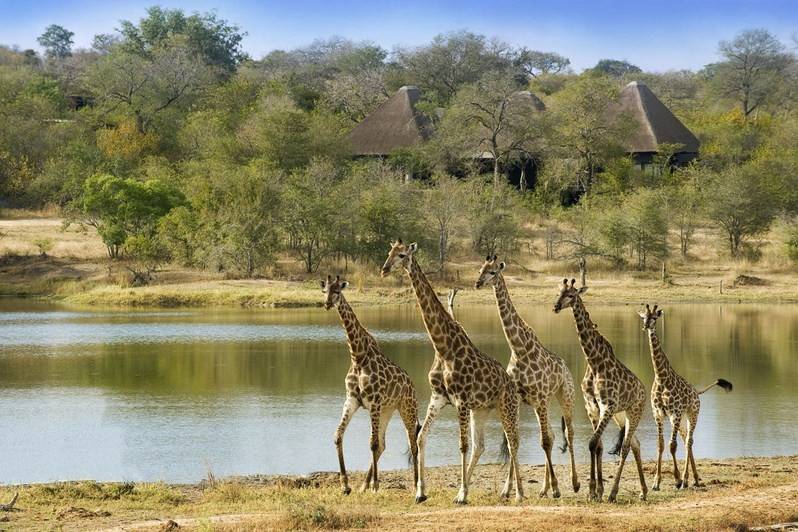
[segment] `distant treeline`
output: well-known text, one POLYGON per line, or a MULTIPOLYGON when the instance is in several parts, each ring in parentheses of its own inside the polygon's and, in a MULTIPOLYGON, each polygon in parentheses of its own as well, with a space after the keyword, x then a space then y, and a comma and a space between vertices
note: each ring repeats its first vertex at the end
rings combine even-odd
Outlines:
POLYGON ((717 227, 730 256, 758 259, 757 237, 777 227, 783 256, 798 260, 798 69, 793 43, 782 43, 764 29, 749 30, 718 44, 718 61, 698 71, 648 73, 625 61, 608 59, 577 75, 569 67, 569 59, 556 53, 519 48, 466 31, 440 35, 424 46, 386 50, 376 45, 337 38, 315 41, 306 47, 250 58, 241 50, 242 30, 213 14, 191 14, 153 6, 139 22, 122 21, 117 32, 95 36, 91 49, 73 50, 71 31, 54 24, 38 39, 46 53, 0 46, 0 200, 4 206, 58 206, 71 222, 96 226, 112 259, 129 261, 137 283, 147 282, 149 272, 168 261, 247 277, 267 273, 279 254, 291 253, 312 273, 326 260, 379 261, 389 240, 401 236, 426 242, 430 267, 443 268, 454 245, 467 245, 480 254, 516 251, 532 219, 547 226, 546 259, 595 256, 622 266, 650 268, 669 255, 688 259, 697 226, 717 227), (641 169, 623 148, 634 131, 624 116, 608 119, 622 87, 631 80, 642 81, 701 139, 700 157, 684 168, 672 165, 678 145, 661 145, 651 163, 641 169), (436 131, 428 142, 375 159, 351 158, 348 132, 404 84, 418 86, 424 98, 418 105, 436 131), (526 161, 535 161, 536 184, 528 190, 508 186, 505 171, 526 161), (536 112, 513 96, 522 90, 529 90, 546 104, 546 112, 536 112))

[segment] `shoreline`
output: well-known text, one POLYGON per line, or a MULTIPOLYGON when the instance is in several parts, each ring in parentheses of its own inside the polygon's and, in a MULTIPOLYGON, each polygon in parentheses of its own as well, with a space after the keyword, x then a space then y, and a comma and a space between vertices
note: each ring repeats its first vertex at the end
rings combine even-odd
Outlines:
MULTIPOLYGON (((0 513, 1 525, 26 530, 57 527, 66 530, 161 530, 170 520, 187 530, 360 529, 379 528, 389 530, 432 528, 447 530, 508 529, 506 518, 512 518, 512 528, 559 526, 596 531, 607 527, 710 530, 725 529, 743 530, 798 520, 798 456, 698 459, 699 473, 705 485, 676 491, 672 477, 664 475, 661 492, 650 491, 647 502, 638 501, 636 472, 630 467, 624 472, 618 504, 600 503, 586 501, 588 464, 577 464, 583 487, 577 495, 572 492, 565 465, 555 465, 562 495, 560 499, 537 497, 543 476, 543 465, 521 465, 526 498, 523 502, 500 502, 497 496, 507 470, 498 464, 480 464, 474 474, 469 506, 459 507, 451 503, 459 478, 459 466, 428 467, 427 481, 430 499, 422 505, 414 505, 410 470, 383 470, 378 494, 356 492, 365 472, 351 471, 352 495, 341 495, 336 472, 321 472, 303 476, 261 475, 215 479, 212 474, 199 483, 185 484, 75 481, 0 487, 0 502, 6 502, 19 493, 14 511, 0 513)), ((653 477, 654 461, 644 463, 649 488, 653 477)), ((614 471, 614 461, 606 460, 604 470, 609 479, 614 471)))
MULTIPOLYGON (((43 286, 27 283, 0 283, 0 298, 23 299, 85 307, 178 309, 183 308, 313 308, 323 306, 320 294, 312 281, 252 280, 213 280, 134 287, 124 287, 112 284, 63 282, 52 281, 43 286)), ((615 278, 598 277, 587 281, 591 290, 587 296, 593 304, 606 305, 638 304, 642 301, 655 301, 660 304, 689 303, 735 304, 744 303, 798 303, 798 284, 786 282, 796 276, 785 276, 787 281, 758 286, 725 286, 720 294, 719 283, 697 278, 683 284, 626 278, 620 274, 615 278)), ((409 286, 395 285, 353 286, 348 293, 348 299, 352 304, 372 306, 415 303, 415 297, 409 286)), ((532 280, 515 281, 509 287, 515 303, 551 303, 556 296, 554 275, 532 280)), ((433 280, 434 288, 443 301, 450 287, 459 287, 456 303, 496 305, 491 289, 476 290, 462 283, 433 280)))

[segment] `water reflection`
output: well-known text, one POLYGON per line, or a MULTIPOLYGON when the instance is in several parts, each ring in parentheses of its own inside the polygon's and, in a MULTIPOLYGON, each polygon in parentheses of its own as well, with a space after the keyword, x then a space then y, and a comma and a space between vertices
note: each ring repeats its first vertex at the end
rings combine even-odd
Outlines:
MULTIPOLYGON (((80 478, 187 481, 199 480, 210 466, 217 475, 257 473, 305 473, 315 470, 334 470, 337 464, 331 436, 338 420, 348 356, 336 314, 318 309, 164 312, 83 312, 27 302, 0 300, 0 427, 0 481, 22 482, 80 478)), ((676 369, 699 386, 722 376, 734 382, 735 391, 729 395, 715 390, 704 395, 695 446, 696 456, 730 456, 798 453, 798 441, 795 437, 798 366, 798 307, 753 305, 670 305, 659 335, 676 369)), ((374 332, 389 355, 411 373, 424 408, 429 395, 426 374, 433 355, 417 311, 412 305, 358 308, 362 321, 374 332)), ((653 375, 645 336, 633 306, 590 307, 591 316, 614 345, 617 354, 650 386, 653 375)), ((578 382, 586 368, 570 314, 554 315, 546 305, 519 308, 547 345, 566 359, 578 382)), ((493 305, 460 307, 457 314, 474 340, 484 350, 506 363, 508 352, 493 305)), ((450 408, 431 431, 427 460, 431 465, 457 462, 456 423, 450 408)), ((351 468, 368 467, 368 417, 362 412, 355 417, 346 435, 345 448, 351 468)), ((405 437, 399 421, 391 423, 383 467, 404 468, 405 437)), ((522 459, 530 463, 542 461, 533 415, 523 411, 522 459)), ((584 462, 589 427, 580 398, 576 413, 577 451, 584 462)), ((654 429, 648 406, 640 433, 646 457, 654 456, 654 429)), ((494 458, 499 438, 498 421, 490 422, 486 459, 494 458)), ((557 463, 566 464, 565 455, 556 457, 557 463)))

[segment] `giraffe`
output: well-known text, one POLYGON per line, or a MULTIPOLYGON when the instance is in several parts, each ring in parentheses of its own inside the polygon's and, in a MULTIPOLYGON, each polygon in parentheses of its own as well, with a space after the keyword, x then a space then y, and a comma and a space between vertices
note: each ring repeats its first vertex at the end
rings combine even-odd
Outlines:
POLYGON ((564 360, 546 348, 540 341, 534 331, 518 314, 509 294, 503 274, 506 264, 502 262, 497 264, 497 255, 487 256, 474 287, 478 289, 492 283, 505 336, 511 350, 511 357, 506 370, 514 382, 522 400, 534 409, 540 428, 541 445, 544 451, 546 464, 543 488, 538 494, 542 497, 547 496, 550 487, 555 498, 561 497, 551 458, 551 453, 554 441, 548 419, 548 402, 554 395, 560 404, 562 415, 562 427, 566 443, 562 451, 570 450, 571 481, 574 492, 578 492, 580 486, 576 470, 573 443, 573 408, 575 397, 573 378, 564 360))
POLYGON ((643 324, 643 329, 647 332, 655 376, 651 392, 651 405, 657 428, 658 437, 657 444, 657 466, 653 490, 658 491, 660 487, 662 462, 662 454, 664 450, 663 421, 667 416, 670 420, 672 430, 670 442, 670 451, 673 462, 673 473, 677 488, 688 488, 689 470, 691 466, 695 485, 700 487, 699 479, 692 450, 693 436, 696 427, 700 406, 699 395, 718 385, 728 392, 732 390, 732 384, 724 379, 719 379, 699 391, 673 369, 662 347, 656 332, 656 320, 663 315, 663 310, 654 305, 653 310, 647 303, 645 309, 638 312, 643 324), (681 433, 686 446, 686 455, 683 476, 680 476, 676 455, 677 443, 677 433, 681 433), (687 428, 681 423, 686 422, 687 428))
POLYGON ((509 449, 510 464, 507 478, 501 493, 502 500, 509 498, 513 477, 515 481, 515 499, 520 502, 523 498, 523 488, 517 461, 517 451, 519 442, 518 421, 519 402, 514 384, 500 363, 484 354, 474 345, 462 327, 445 309, 414 256, 418 247, 415 242, 407 245, 398 240, 392 245, 382 269, 382 277, 401 267, 409 275, 427 332, 435 350, 435 359, 429 374, 431 397, 427 412, 418 437, 418 477, 416 495, 416 503, 425 502, 424 462, 426 439, 431 426, 441 409, 451 403, 457 411, 460 432, 459 445, 461 456, 461 486, 453 502, 466 505, 471 476, 484 449, 484 425, 491 410, 498 410, 509 449), (469 423, 473 445, 468 461, 469 439, 469 423))
POLYGON ((595 430, 588 443, 591 456, 590 489, 589 497, 593 500, 601 500, 603 489, 601 456, 603 451, 601 440, 604 430, 613 417, 621 430, 620 460, 614 478, 608 501, 615 502, 624 465, 631 447, 637 466, 641 488, 640 499, 645 500, 647 492, 640 451, 640 444, 634 433, 642 417, 645 401, 645 390, 642 382, 616 357, 608 340, 601 335, 586 311, 581 297, 587 290, 587 285, 577 289, 573 278, 570 284, 564 278, 562 287, 553 309, 556 314, 568 307, 572 308, 580 343, 587 362, 587 369, 581 385, 588 415, 595 430))
POLYGON ((366 491, 370 485, 375 493, 379 487, 377 463, 385 448, 385 432, 393 413, 398 409, 407 433, 414 474, 414 484, 417 480, 417 448, 416 437, 420 428, 418 421, 418 405, 415 390, 409 375, 400 367, 384 355, 377 341, 361 324, 342 292, 349 284, 338 276, 334 280, 329 276, 320 283, 325 296, 325 310, 336 307, 347 336, 351 359, 350 367, 345 379, 346 395, 342 416, 334 436, 339 461, 341 486, 344 494, 348 495, 351 491, 345 466, 343 451, 343 435, 354 413, 361 407, 369 411, 371 422, 370 447, 372 454, 371 464, 361 490, 366 491))

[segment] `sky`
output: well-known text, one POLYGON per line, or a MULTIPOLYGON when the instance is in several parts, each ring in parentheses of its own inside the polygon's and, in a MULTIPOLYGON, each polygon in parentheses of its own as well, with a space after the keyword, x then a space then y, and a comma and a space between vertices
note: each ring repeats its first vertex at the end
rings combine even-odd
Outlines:
POLYGON ((466 29, 516 45, 544 51, 554 51, 568 57, 577 72, 590 67, 603 58, 626 60, 648 71, 696 69, 718 60, 717 48, 719 40, 730 39, 743 29, 766 28, 787 44, 798 30, 798 0, 548 0, 544 1, 474 0, 449 1, 423 0, 281 0, 195 1, 179 0, 83 0, 76 2, 61 0, 20 1, 0 0, 0 44, 39 49, 36 39, 48 24, 59 24, 74 32, 75 47, 89 47, 94 34, 111 32, 122 19, 135 21, 144 16, 147 7, 155 4, 188 12, 212 11, 248 32, 242 46, 256 60, 273 49, 290 49, 308 44, 315 39, 339 36, 358 41, 371 41, 391 50, 397 45, 410 47, 424 44, 440 33, 466 29))

